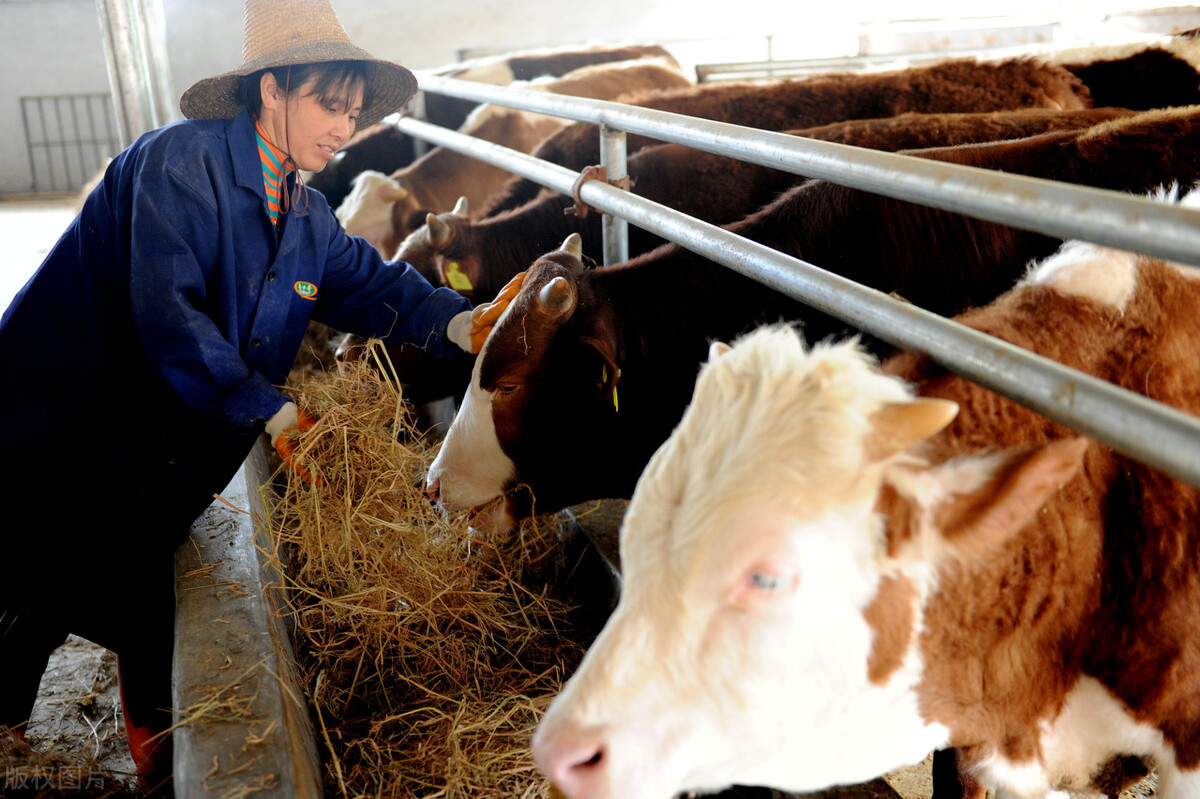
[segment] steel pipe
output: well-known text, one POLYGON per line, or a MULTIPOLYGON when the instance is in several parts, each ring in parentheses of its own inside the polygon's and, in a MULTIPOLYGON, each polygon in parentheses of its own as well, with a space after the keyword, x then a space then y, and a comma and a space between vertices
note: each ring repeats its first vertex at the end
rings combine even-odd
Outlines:
POLYGON ((1144 253, 1185 264, 1200 265, 1200 212, 1114 191, 1057 182, 799 137, 617 103, 425 75, 419 77, 422 89, 473 100, 540 112, 635 133, 754 163, 1061 238, 1077 238, 1120 249, 1144 253))
MULTIPOLYGON (((589 206, 624 219, 901 348, 924 353, 952 371, 1089 436, 1130 457, 1200 487, 1200 419, 972 329, 720 228, 594 179, 579 186, 579 197, 589 206)), ((570 193, 577 173, 514 150, 407 117, 397 124, 406 132, 505 169, 563 193, 570 193)))

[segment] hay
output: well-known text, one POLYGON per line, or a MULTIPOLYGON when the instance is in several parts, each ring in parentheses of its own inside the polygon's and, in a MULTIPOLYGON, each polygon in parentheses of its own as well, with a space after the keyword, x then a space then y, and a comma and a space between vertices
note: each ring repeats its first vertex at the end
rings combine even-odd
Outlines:
POLYGON ((469 531, 465 517, 444 518, 429 504, 421 485, 434 452, 411 425, 409 411, 396 387, 380 377, 386 350, 375 344, 367 357, 336 374, 319 376, 303 385, 297 401, 319 421, 300 441, 296 458, 317 480, 316 488, 288 471, 271 525, 276 560, 298 628, 297 657, 311 703, 318 738, 326 749, 326 792, 339 796, 452 797, 550 797, 550 788, 533 767, 528 748, 532 732, 548 703, 577 664, 585 644, 572 629, 571 604, 554 590, 564 536, 552 519, 534 519, 507 536, 469 531))

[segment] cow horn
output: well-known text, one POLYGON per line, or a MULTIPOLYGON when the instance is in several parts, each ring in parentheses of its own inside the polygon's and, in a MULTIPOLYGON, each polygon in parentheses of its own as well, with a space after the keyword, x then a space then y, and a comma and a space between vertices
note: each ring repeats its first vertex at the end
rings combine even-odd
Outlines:
POLYGON ((428 213, 426 217, 426 222, 429 232, 430 241, 435 248, 440 250, 446 247, 453 237, 453 229, 436 215, 432 213, 428 213))
POLYGON ((582 257, 582 241, 581 236, 577 233, 571 233, 564 241, 559 249, 578 259, 582 257))
POLYGON ((575 294, 569 282, 561 275, 553 278, 541 288, 538 295, 539 301, 544 310, 556 316, 564 316, 570 313, 574 306, 575 300, 575 294))
POLYGON ((455 205, 452 211, 454 215, 466 218, 469 216, 469 203, 466 196, 460 196, 455 205))

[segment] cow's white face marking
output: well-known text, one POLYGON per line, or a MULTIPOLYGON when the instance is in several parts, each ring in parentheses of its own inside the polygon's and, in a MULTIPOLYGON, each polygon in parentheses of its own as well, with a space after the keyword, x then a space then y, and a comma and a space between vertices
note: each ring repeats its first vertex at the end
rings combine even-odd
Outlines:
MULTIPOLYGON (((493 392, 484 390, 480 383, 481 365, 489 354, 486 341, 475 362, 470 385, 429 472, 427 483, 431 486, 436 480, 440 488, 440 502, 443 508, 452 512, 481 505, 502 495, 516 472, 515 464, 504 452, 500 444, 492 414, 493 392)), ((494 329, 498 329, 511 311, 511 304, 498 319, 494 329)))
POLYGON ((863 613, 877 592, 881 576, 869 535, 871 508, 866 504, 850 514, 834 513, 801 522, 788 513, 749 514, 731 529, 705 531, 704 554, 673 573, 643 559, 626 576, 619 608, 539 727, 538 744, 552 746, 554 737, 570 738, 579 730, 603 730, 608 782, 587 797, 664 799, 683 790, 715 790, 735 782, 802 792, 867 779, 920 759, 947 741, 948 731, 921 719, 914 690, 922 666, 915 645, 884 685, 871 683, 867 666, 875 636, 863 613), (847 538, 864 542, 862 547, 845 547, 847 538))
MULTIPOLYGON (((336 210, 335 215, 348 235, 363 237, 379 250, 389 236, 393 234, 392 212, 395 202, 404 192, 399 183, 391 177, 374 170, 366 170, 355 177, 350 192, 336 210)), ((390 257, 391 253, 383 253, 385 257, 390 257)))

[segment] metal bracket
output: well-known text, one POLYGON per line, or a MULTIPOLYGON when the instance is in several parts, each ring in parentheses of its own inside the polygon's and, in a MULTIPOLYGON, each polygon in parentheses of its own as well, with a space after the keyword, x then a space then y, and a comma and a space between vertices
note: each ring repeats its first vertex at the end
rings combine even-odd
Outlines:
POLYGON ((583 184, 591 180, 599 180, 624 190, 629 190, 632 184, 631 178, 627 176, 609 181, 607 177, 607 171, 604 166, 596 165, 584 168, 573 183, 571 193, 574 200, 574 206, 564 209, 564 214, 577 216, 581 219, 586 218, 590 208, 581 198, 580 193, 583 184))

